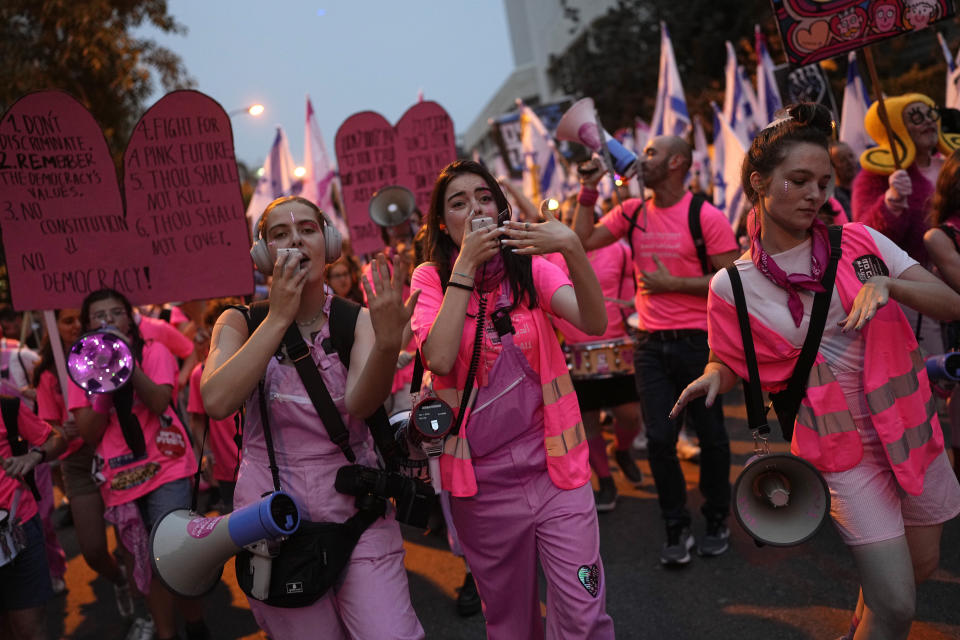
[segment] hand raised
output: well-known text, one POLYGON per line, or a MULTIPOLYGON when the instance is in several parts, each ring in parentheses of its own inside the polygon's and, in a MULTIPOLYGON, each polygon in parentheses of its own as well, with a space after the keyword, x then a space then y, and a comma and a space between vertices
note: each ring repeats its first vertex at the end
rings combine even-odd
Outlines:
POLYGON ((361 277, 361 283, 367 295, 368 305, 372 325, 376 339, 391 349, 395 346, 397 353, 400 350, 403 330, 409 321, 421 290, 414 291, 406 301, 403 300, 403 291, 405 280, 405 274, 399 257, 394 258, 392 273, 384 254, 379 253, 372 264, 370 280, 361 277))
POLYGON ((511 247, 515 253, 523 255, 538 255, 563 251, 580 246, 580 241, 574 232, 557 218, 554 210, 549 209, 546 200, 541 203, 540 212, 545 222, 539 223, 508 221, 505 225, 507 239, 503 241, 505 245, 511 247))

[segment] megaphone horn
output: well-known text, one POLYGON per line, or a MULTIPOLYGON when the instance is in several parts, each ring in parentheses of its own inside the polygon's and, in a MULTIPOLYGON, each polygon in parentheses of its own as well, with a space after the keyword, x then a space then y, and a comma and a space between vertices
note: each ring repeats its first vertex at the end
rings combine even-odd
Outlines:
POLYGON ((960 352, 951 352, 928 357, 926 361, 926 370, 931 380, 936 381, 946 381, 955 382, 960 381, 960 352))
POLYGON ((825 481, 818 471, 807 461, 789 454, 770 454, 756 456, 750 459, 733 487, 734 514, 742 527, 759 544, 775 546, 794 546, 806 541, 816 533, 827 519, 830 508, 830 495, 825 481))
POLYGON ((71 379, 84 390, 94 393, 107 393, 115 391, 126 384, 132 377, 135 365, 135 360, 130 344, 113 332, 101 330, 87 333, 80 337, 70 348, 67 360, 67 372, 71 379))
POLYGON ((613 168, 617 174, 627 177, 636 173, 637 155, 627 149, 608 133, 600 129, 597 124, 595 108, 593 100, 588 97, 576 102, 565 112, 557 126, 556 135, 558 139, 581 143, 595 152, 601 152, 605 144, 613 162, 613 168))
POLYGON ((210 591, 219 581, 224 563, 245 546, 267 538, 271 540, 290 535, 296 531, 300 523, 299 509, 293 499, 285 493, 275 492, 260 500, 235 511, 228 515, 211 518, 204 517, 185 509, 176 509, 169 512, 156 522, 150 536, 151 564, 155 573, 170 590, 185 597, 198 597, 210 591))
POLYGON ((383 227, 390 227, 403 223, 412 216, 416 208, 416 202, 414 194, 407 188, 397 185, 383 187, 374 194, 369 204, 369 215, 376 224, 383 227))

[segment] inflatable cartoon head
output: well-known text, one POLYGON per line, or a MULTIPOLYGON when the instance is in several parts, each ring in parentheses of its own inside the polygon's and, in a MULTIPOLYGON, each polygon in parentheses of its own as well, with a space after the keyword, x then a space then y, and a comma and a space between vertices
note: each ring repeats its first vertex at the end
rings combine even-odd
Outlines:
MULTIPOLYGON (((893 141, 903 169, 908 168, 914 161, 916 154, 916 147, 906 125, 905 118, 906 108, 911 104, 918 102, 928 105, 933 110, 937 105, 927 96, 917 93, 911 93, 885 99, 884 103, 893 133, 893 141)), ((891 143, 881 121, 878 110, 878 103, 874 102, 867 111, 864 121, 866 131, 874 140, 879 141, 878 146, 866 149, 860 156, 860 163, 863 168, 874 173, 888 175, 896 170, 891 151, 891 143)), ((938 137, 938 148, 945 156, 960 147, 960 134, 946 133, 941 129, 937 119, 938 137)))

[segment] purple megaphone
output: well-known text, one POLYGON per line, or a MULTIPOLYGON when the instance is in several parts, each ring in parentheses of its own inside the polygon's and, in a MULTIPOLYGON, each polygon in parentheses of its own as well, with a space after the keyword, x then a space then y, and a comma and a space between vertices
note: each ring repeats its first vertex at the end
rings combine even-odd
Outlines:
POLYGON ((101 330, 85 334, 72 345, 69 351, 67 362, 67 370, 71 379, 84 390, 94 393, 110 393, 121 387, 131 379, 135 365, 135 359, 131 348, 127 342, 112 332, 101 330))
POLYGON ((956 382, 960 381, 960 352, 951 352, 928 357, 926 361, 926 368, 928 375, 933 382, 945 381, 956 382))

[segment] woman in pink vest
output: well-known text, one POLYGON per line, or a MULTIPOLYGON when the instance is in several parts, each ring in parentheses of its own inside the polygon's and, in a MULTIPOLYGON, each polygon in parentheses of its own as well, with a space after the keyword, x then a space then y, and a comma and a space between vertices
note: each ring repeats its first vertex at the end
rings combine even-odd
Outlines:
MULTIPOLYGON (((920 352, 897 302, 944 321, 960 317, 960 297, 880 233, 858 223, 843 226, 842 251, 824 333, 795 424, 790 451, 818 467, 831 491, 831 517, 854 557, 863 588, 847 638, 907 638, 915 610, 915 583, 926 579, 938 565, 942 524, 960 513, 960 488, 950 469, 920 352)), ((750 251, 735 263, 745 291, 762 387, 769 391, 781 391, 789 380, 807 332, 813 299, 828 260, 829 248, 826 227, 817 217, 833 172, 827 150, 832 118, 822 107, 801 103, 757 135, 745 159, 742 172, 744 192, 754 204, 750 251)), ((728 272, 720 271, 712 281, 708 304, 710 344, 714 354, 704 373, 682 393, 676 411, 692 398, 705 394, 708 405, 748 371, 728 272)))
POLYGON ((191 488, 190 477, 197 467, 188 435, 171 404, 178 369, 175 357, 162 343, 155 341, 145 343, 135 323, 131 303, 122 293, 109 289, 102 289, 89 294, 82 303, 81 317, 85 331, 104 330, 120 335, 129 343, 137 361, 130 381, 111 393, 89 394, 72 382, 68 388, 68 404, 83 440, 95 447, 94 475, 99 482, 105 509, 104 517, 116 525, 119 538, 126 552, 132 554, 131 573, 134 583, 146 597, 158 640, 178 637, 175 609, 184 616, 188 640, 204 640, 210 637, 203 619, 203 601, 175 596, 150 570, 149 534, 154 524, 170 510, 190 508, 191 488))
POLYGON ((462 403, 469 408, 456 435, 447 435, 440 460, 442 486, 451 493, 451 515, 483 602, 488 638, 544 638, 537 584, 538 558, 548 581, 547 638, 613 638, 613 623, 605 611, 605 594, 596 511, 589 481, 588 450, 577 402, 562 352, 545 312, 562 317, 587 334, 602 335, 607 321, 600 288, 577 236, 550 213, 546 223, 509 223, 508 229, 497 224, 509 217, 509 204, 495 179, 478 162, 458 161, 444 168, 435 184, 427 217, 427 261, 415 270, 411 286, 422 293, 411 324, 427 368, 433 373, 433 391, 458 414, 462 403), (559 267, 531 254, 562 252, 571 276, 567 278, 559 267), (465 394, 468 376, 475 380, 465 394))

